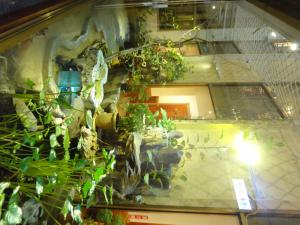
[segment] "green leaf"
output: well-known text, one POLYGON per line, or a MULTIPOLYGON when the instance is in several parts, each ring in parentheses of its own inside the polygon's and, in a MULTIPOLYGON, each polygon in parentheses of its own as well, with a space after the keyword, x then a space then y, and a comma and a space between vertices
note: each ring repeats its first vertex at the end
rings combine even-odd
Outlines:
POLYGON ((162 120, 167 120, 168 118, 167 119, 167 114, 166 110, 165 110, 162 108, 160 108, 160 109, 162 116, 162 120))
POLYGON ((57 180, 57 175, 56 174, 53 176, 49 176, 48 179, 49 183, 52 184, 56 184, 57 180))
POLYGON ((64 158, 67 162, 70 158, 69 152, 70 142, 69 131, 67 127, 66 129, 63 141, 63 145, 65 152, 64 158))
POLYGON ((35 137, 36 141, 42 141, 43 139, 43 134, 41 132, 37 132, 39 133, 36 133, 35 137))
POLYGON ((10 225, 20 224, 22 221, 22 209, 16 204, 9 204, 8 209, 5 214, 4 219, 5 217, 5 222, 10 225))
POLYGON ((87 202, 87 206, 86 204, 87 208, 91 208, 90 207, 95 205, 97 202, 95 195, 95 193, 91 194, 92 195, 88 198, 87 202))
POLYGON ((61 135, 62 133, 62 129, 60 125, 57 125, 55 128, 55 134, 57 137, 61 135))
POLYGON ((86 160, 82 159, 81 159, 77 161, 75 165, 75 170, 81 170, 85 167, 86 163, 86 160))
POLYGON ((22 159, 20 163, 20 168, 23 173, 25 173, 28 169, 30 165, 31 161, 32 163, 33 158, 31 157, 26 157, 22 159))
POLYGON ((51 149, 49 155, 49 161, 51 162, 57 159, 55 150, 53 149, 51 149))
POLYGON ((10 182, 0 182, 0 194, 2 194, 4 190, 10 186, 10 182))
POLYGON ((6 221, 2 219, 1 221, 0 219, 0 225, 7 225, 6 221))
POLYGON ((82 189, 83 194, 83 198, 86 198, 88 195, 90 191, 93 186, 93 185, 92 181, 86 181, 83 186, 82 189))
POLYGON ((5 199, 5 194, 0 194, 0 217, 1 219, 2 209, 3 203, 5 199))
POLYGON ((100 209, 96 215, 97 219, 104 223, 108 225, 111 225, 113 219, 113 215, 112 210, 106 209, 100 209))
POLYGON ((89 129, 93 129, 93 120, 92 113, 89 109, 86 113, 86 125, 87 125, 89 129))
POLYGON ((37 84, 33 83, 35 82, 30 79, 27 79, 25 85, 26 83, 26 88, 30 90, 33 90, 33 87, 37 84))
POLYGON ((114 166, 116 162, 115 157, 116 156, 112 156, 109 160, 109 164, 108 162, 107 167, 108 171, 113 171, 114 170, 114 166))
POLYGON ((160 185, 161 188, 163 188, 163 184, 161 178, 157 178, 156 180, 160 185))
POLYGON ((55 134, 51 134, 50 137, 50 144, 51 148, 56 148, 54 147, 60 146, 58 142, 57 143, 57 138, 55 134))
POLYGON ((35 160, 39 160, 40 158, 39 149, 40 151, 40 149, 36 147, 36 148, 33 149, 33 159, 35 160))
POLYGON ((24 136, 23 143, 26 145, 28 145, 32 147, 36 144, 36 140, 35 138, 30 136, 27 132, 27 131, 24 132, 24 136))
POLYGON ((69 126, 74 122, 74 118, 71 116, 67 118, 64 120, 64 125, 69 126))
POLYGON ((44 120, 44 124, 46 125, 51 123, 52 119, 52 112, 50 111, 48 111, 45 116, 44 120))
POLYGON ((103 188, 102 186, 102 192, 105 198, 106 203, 108 204, 109 203, 107 195, 107 190, 105 185, 103 188))
POLYGON ((65 109, 73 109, 73 107, 62 97, 60 97, 56 99, 56 101, 59 105, 60 106, 65 109))
POLYGON ((149 174, 147 172, 144 176, 144 181, 148 186, 149 184, 149 174))
POLYGON ((39 95, 39 104, 42 105, 45 103, 45 92, 46 91, 42 90, 39 95))
POLYGON ((111 206, 113 203, 113 186, 112 184, 109 190, 110 202, 111 206))
POLYGON ((18 192, 20 188, 20 186, 17 186, 13 191, 13 192, 10 197, 9 201, 9 205, 12 204, 18 204, 19 200, 19 196, 18 192))
POLYGON ((43 193, 44 186, 42 185, 44 184, 43 179, 43 178, 39 176, 37 177, 36 178, 36 192, 39 196, 42 192, 43 193))
POLYGON ((69 197, 65 200, 64 205, 61 212, 63 214, 64 218, 65 220, 66 218, 68 213, 70 212, 73 219, 73 206, 71 202, 69 197))
POLYGON ((86 86, 81 92, 81 93, 84 98, 88 97, 89 93, 90 95, 91 90, 94 86, 94 84, 90 84, 86 86))
POLYGON ((73 217, 74 221, 80 224, 84 223, 83 222, 83 221, 81 217, 81 206, 78 204, 75 208, 73 213, 73 217))
POLYGON ((156 111, 153 115, 153 117, 155 117, 159 116, 159 111, 156 111))
POLYGON ((81 135, 78 141, 77 148, 77 150, 80 150, 82 147, 83 142, 83 138, 81 135))
POLYGON ((1 219, 2 209, 3 203, 5 199, 5 194, 3 192, 4 190, 10 187, 10 182, 1 182, 0 185, 0 217, 1 219))
POLYGON ((152 152, 149 150, 147 150, 147 153, 149 162, 152 162, 153 158, 152 156, 152 152))
POLYGON ((105 160, 108 160, 108 154, 105 149, 102 149, 102 154, 105 160))
POLYGON ((21 144, 20 143, 16 143, 18 144, 14 145, 13 151, 14 155, 17 151, 18 150, 21 148, 21 144))
POLYGON ((176 138, 171 138, 170 142, 171 144, 171 146, 176 147, 178 144, 178 142, 176 138))
POLYGON ((96 183, 98 183, 106 176, 105 172, 105 168, 103 167, 99 167, 99 169, 98 167, 94 173, 93 172, 93 177, 96 183))
POLYGON ((16 203, 18 203, 19 199, 20 198, 15 198, 16 194, 17 196, 20 189, 20 186, 16 186, 18 187, 14 187, 16 188, 14 189, 12 194, 11 195, 9 202, 9 204, 16 203))

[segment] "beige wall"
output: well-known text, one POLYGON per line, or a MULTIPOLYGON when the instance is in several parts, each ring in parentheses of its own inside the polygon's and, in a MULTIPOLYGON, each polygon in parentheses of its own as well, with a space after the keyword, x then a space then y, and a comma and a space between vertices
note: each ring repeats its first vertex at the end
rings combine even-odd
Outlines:
POLYGON ((234 82, 260 82, 261 80, 255 71, 254 72, 246 62, 246 58, 239 54, 222 54, 218 55, 205 55, 201 56, 185 57, 186 64, 190 68, 184 75, 183 79, 177 80, 173 83, 181 83, 185 84, 196 83, 211 83, 234 82))
POLYGON ((200 118, 207 119, 214 119, 215 117, 214 111, 209 91, 207 86, 180 86, 176 87, 172 86, 166 86, 162 87, 151 87, 151 96, 159 96, 159 103, 190 103, 190 113, 192 119, 200 118))

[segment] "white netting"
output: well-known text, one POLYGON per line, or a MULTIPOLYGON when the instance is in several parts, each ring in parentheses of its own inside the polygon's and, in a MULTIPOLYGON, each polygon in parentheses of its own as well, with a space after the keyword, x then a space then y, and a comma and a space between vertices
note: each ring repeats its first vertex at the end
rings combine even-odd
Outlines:
POLYGON ((233 40, 241 52, 242 53, 247 55, 246 62, 250 65, 252 69, 256 71, 264 84, 268 87, 274 99, 282 111, 288 118, 299 119, 300 115, 300 88, 299 84, 300 76, 299 71, 300 73, 300 52, 296 49, 297 45, 292 43, 281 35, 265 21, 244 8, 237 6, 234 30, 233 35, 233 40))

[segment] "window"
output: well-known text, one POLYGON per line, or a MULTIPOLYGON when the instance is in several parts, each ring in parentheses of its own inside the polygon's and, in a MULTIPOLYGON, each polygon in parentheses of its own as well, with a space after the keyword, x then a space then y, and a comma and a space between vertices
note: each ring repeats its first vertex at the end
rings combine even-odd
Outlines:
POLYGON ((247 84, 243 85, 214 85, 216 84, 210 86, 211 94, 215 110, 216 116, 219 119, 247 120, 268 119, 282 119, 282 114, 275 104, 266 91, 263 86, 259 85, 251 85, 247 84))

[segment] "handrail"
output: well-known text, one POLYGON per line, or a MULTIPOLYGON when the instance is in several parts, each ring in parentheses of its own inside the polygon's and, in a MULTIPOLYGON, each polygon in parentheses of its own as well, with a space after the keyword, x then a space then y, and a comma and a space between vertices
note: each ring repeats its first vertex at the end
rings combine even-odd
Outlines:
POLYGON ((0 23, 0 53, 12 47, 17 43, 23 41, 27 39, 31 36, 43 29, 48 27, 50 24, 59 19, 67 13, 69 13, 74 10, 79 9, 83 5, 89 5, 96 0, 65 0, 60 2, 42 9, 28 15, 28 14, 10 21, 6 23, 0 23))

